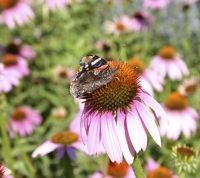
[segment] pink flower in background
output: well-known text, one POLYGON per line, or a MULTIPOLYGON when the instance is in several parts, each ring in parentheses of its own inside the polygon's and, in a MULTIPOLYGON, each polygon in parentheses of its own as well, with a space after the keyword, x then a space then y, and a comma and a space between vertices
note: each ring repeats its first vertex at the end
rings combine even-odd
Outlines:
POLYGON ((26 0, 0 0, 0 8, 3 9, 2 13, 2 17, 5 24, 11 29, 15 28, 16 24, 21 25, 19 26, 23 25, 29 21, 34 17, 34 14, 30 6, 26 0))
POLYGON ((73 80, 76 74, 76 70, 73 69, 68 67, 64 67, 59 65, 55 67, 53 72, 56 79, 60 78, 65 79, 67 78, 69 81, 72 81, 72 78, 73 80))
POLYGON ((10 170, 0 163, 0 177, 3 178, 13 178, 13 176, 11 174, 11 170, 10 170))
POLYGON ((160 9, 164 8, 169 4, 169 0, 143 0, 144 6, 145 7, 155 10, 153 9, 160 9))
POLYGON ((21 78, 22 78, 26 76, 30 73, 30 70, 29 70, 27 61, 23 58, 19 56, 7 53, 6 53, 1 57, 2 63, 6 66, 6 70, 10 72, 13 72, 14 71, 18 73, 20 79, 21 78))
POLYGON ((147 176, 147 178, 178 178, 178 176, 174 175, 172 171, 166 167, 159 165, 155 160, 151 159, 149 159, 146 164, 147 176))
POLYGON ((50 10, 55 11, 55 10, 64 8, 65 6, 69 4, 69 0, 46 0, 49 8, 50 10))
POLYGON ((144 67, 146 66, 145 65, 142 60, 136 57, 134 57, 130 59, 129 58, 128 63, 129 65, 133 66, 134 70, 135 70, 139 73, 140 77, 140 83, 145 91, 146 91, 151 95, 153 96, 153 88, 157 91, 162 92, 163 90, 164 79, 157 75, 149 69, 144 67))
POLYGON ((130 18, 132 22, 132 27, 133 31, 144 31, 148 30, 148 29, 152 22, 152 17, 145 12, 139 11, 134 13, 133 13, 131 17, 130 18))
POLYGON ((168 45, 169 46, 166 46, 162 47, 157 55, 153 57, 152 62, 151 60, 150 68, 155 74, 160 76, 164 78, 168 75, 170 79, 175 80, 179 80, 183 78, 185 76, 189 74, 188 68, 187 67, 184 61, 177 55, 176 51, 173 47, 168 45))
POLYGON ((18 72, 16 71, 11 70, 7 70, 6 66, 2 63, 0 63, 0 93, 6 93, 12 90, 13 87, 18 85, 21 77, 20 76, 18 72))
POLYGON ((17 38, 16 38, 13 40, 5 47, 4 52, 9 53, 11 54, 20 56, 28 60, 32 60, 35 56, 36 55, 34 50, 33 50, 31 46, 27 45, 22 43, 21 39, 17 38))
POLYGON ((13 111, 10 122, 12 130, 9 129, 9 130, 12 136, 13 132, 13 131, 23 137, 31 134, 36 127, 37 126, 42 122, 42 118, 40 114, 35 110, 27 106, 22 106, 17 108, 13 111))
POLYGON ((96 172, 89 177, 90 178, 136 178, 135 174, 132 168, 124 161, 122 163, 118 164, 115 161, 114 163, 110 162, 108 165, 107 171, 105 176, 104 173, 100 172, 101 171, 96 172))
POLYGON ((124 16, 120 17, 114 20, 115 21, 107 22, 105 25, 106 30, 107 32, 115 35, 119 35, 123 33, 131 32, 132 30, 132 23, 131 19, 127 16, 124 16))
POLYGON ((62 131, 54 134, 50 139, 46 141, 36 148, 32 154, 33 159, 34 158, 39 156, 43 156, 47 154, 56 150, 57 150, 58 156, 61 157, 65 154, 66 152, 71 159, 75 159, 75 149, 80 150, 84 152, 87 152, 85 145, 82 143, 80 133, 80 118, 77 119, 74 119, 72 123, 71 122, 70 127, 68 131, 62 131))
POLYGON ((112 80, 105 85, 84 96, 84 108, 81 119, 81 135, 86 135, 86 139, 84 141, 87 146, 88 152, 91 155, 95 155, 98 151, 100 144, 102 143, 104 149, 111 161, 119 163, 123 161, 123 155, 125 159, 130 165, 133 161, 134 154, 139 152, 141 150, 145 150, 147 145, 147 130, 149 132, 157 144, 161 145, 160 135, 155 120, 155 115, 164 117, 165 113, 161 107, 150 95, 143 91, 142 87, 139 84, 138 76, 131 66, 126 63, 115 61, 109 61, 108 64, 110 68, 118 68, 117 72, 112 80), (149 108, 155 111, 153 114, 149 108))
POLYGON ((199 116, 196 110, 191 107, 188 105, 188 101, 186 97, 182 95, 177 92, 172 92, 168 97, 163 107, 167 115, 167 120, 160 119, 160 131, 161 135, 165 136, 170 139, 175 140, 177 140, 181 134, 182 132, 184 136, 188 138, 189 137, 195 132, 197 128, 197 124, 199 116))
POLYGON ((178 91, 179 93, 184 96, 189 96, 195 93, 198 88, 200 85, 200 79, 196 78, 197 77, 192 77, 192 78, 184 80, 181 84, 180 86, 179 84, 178 91))

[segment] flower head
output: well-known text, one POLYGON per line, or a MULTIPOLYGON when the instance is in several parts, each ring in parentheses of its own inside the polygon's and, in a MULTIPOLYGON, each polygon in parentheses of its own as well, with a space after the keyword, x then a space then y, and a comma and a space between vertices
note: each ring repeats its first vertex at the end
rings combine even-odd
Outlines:
POLYGON ((196 170, 197 172, 199 161, 199 152, 194 149, 194 148, 183 145, 177 145, 172 148, 172 159, 174 164, 173 164, 179 173, 185 172, 186 173, 190 173, 190 174, 195 172, 196 170))
POLYGON ((128 60, 128 64, 129 64, 135 68, 135 69, 140 75, 139 80, 140 78, 140 83, 143 87, 145 91, 146 91, 151 95, 153 96, 153 88, 157 91, 161 92, 163 89, 162 84, 163 86, 164 81, 161 77, 157 75, 149 69, 147 68, 146 67, 142 60, 138 58, 135 57, 128 60))
POLYGON ((154 56, 150 65, 150 68, 158 75, 164 78, 167 74, 171 80, 179 80, 184 76, 189 74, 188 68, 187 67, 183 60, 177 55, 175 48, 169 45, 168 45, 161 48, 156 56, 154 56))
POLYGON ((144 0, 144 4, 143 5, 148 8, 155 10, 156 9, 160 9, 164 8, 169 4, 169 0, 144 0))
POLYGON ((13 111, 10 122, 12 130, 9 130, 12 136, 13 132, 13 131, 23 137, 31 134, 35 128, 35 127, 41 123, 42 119, 39 113, 31 108, 27 106, 22 106, 17 108, 13 111))
POLYGON ((135 178, 135 175, 132 168, 124 161, 123 162, 119 164, 115 162, 109 162, 106 173, 106 175, 104 175, 104 174, 100 172, 96 172, 88 178, 135 178))
POLYGON ((14 39, 5 47, 4 52, 11 54, 20 56, 26 59, 29 59, 30 60, 34 58, 35 57, 35 53, 33 49, 32 50, 31 46, 24 44, 23 44, 21 39, 20 38, 16 38, 14 39))
POLYGON ((154 160, 153 159, 149 159, 147 162, 146 166, 147 174, 147 178, 179 178, 175 175, 174 175, 172 171, 166 167, 160 165, 154 160))
POLYGON ((133 13, 130 18, 132 22, 132 25, 133 31, 144 31, 148 29, 152 21, 152 18, 145 12, 139 11, 134 13, 133 13))
POLYGON ((52 136, 49 140, 46 141, 36 148, 32 154, 32 157, 43 156, 55 150, 57 150, 58 156, 61 157, 66 153, 68 154, 68 155, 71 159, 75 159, 75 149, 80 150, 84 152, 88 152, 87 151, 85 147, 80 138, 80 118, 77 118, 73 120, 74 121, 70 124, 70 128, 67 130, 61 131, 54 134, 52 136))
MULTIPOLYGON (((85 105, 81 120, 81 133, 86 135, 86 140, 85 142, 87 146, 89 154, 96 154, 100 143, 102 143, 106 153, 107 153, 111 161, 119 163, 122 162, 123 156, 128 163, 132 163, 134 154, 146 149, 147 141, 147 136, 146 131, 148 131, 159 146, 161 143, 158 129, 155 121, 154 114, 158 116, 164 116, 165 114, 158 103, 148 94, 144 91, 140 85, 137 73, 131 66, 126 63, 115 61, 108 61, 107 64, 103 63, 93 70, 87 71, 80 76, 80 78, 76 78, 71 84, 71 88, 79 85, 83 87, 84 90, 88 84, 89 80, 93 81, 92 77, 96 78, 95 82, 91 83, 93 87, 96 85, 100 86, 94 90, 89 89, 90 92, 85 91, 82 97, 85 105), (107 80, 107 74, 113 75, 114 70, 114 75, 112 79, 107 80), (108 81, 106 84, 98 83, 103 79, 103 81, 108 81), (83 81, 83 78, 88 75, 91 77, 83 81), (97 73, 94 72, 97 70, 102 70, 97 73), (104 66, 104 70, 100 69, 104 66)), ((95 60, 94 65, 100 59, 96 57, 93 59, 95 60)))
POLYGON ((58 78, 66 79, 67 78, 70 82, 74 77, 76 72, 75 70, 70 68, 66 68, 62 66, 56 66, 54 69, 53 73, 54 73, 55 78, 59 79, 58 78))
POLYGON ((132 23, 129 17, 127 16, 124 16, 120 17, 111 22, 107 22, 105 28, 106 26, 106 31, 109 33, 116 35, 121 35, 119 34, 126 33, 132 31, 132 23))
POLYGON ((195 92, 198 88, 200 84, 200 80, 194 77, 183 81, 181 85, 180 85, 178 89, 179 93, 185 96, 190 96, 190 95, 195 93, 195 92))
POLYGON ((35 16, 31 8, 26 0, 0 0, 0 9, 2 9, 2 15, 4 23, 11 29, 12 29, 17 25, 15 24, 22 25, 26 23, 35 16))
POLYGON ((168 121, 161 119, 160 122, 160 129, 161 135, 165 135, 168 138, 176 141, 183 132, 184 136, 188 137, 197 130, 197 119, 199 118, 198 114, 196 110, 189 106, 188 99, 184 96, 177 92, 172 92, 168 97, 163 107, 166 112, 168 121))
POLYGON ((59 107, 52 109, 51 113, 52 117, 53 117, 60 120, 60 119, 64 119, 65 118, 67 114, 67 110, 63 107, 59 107))

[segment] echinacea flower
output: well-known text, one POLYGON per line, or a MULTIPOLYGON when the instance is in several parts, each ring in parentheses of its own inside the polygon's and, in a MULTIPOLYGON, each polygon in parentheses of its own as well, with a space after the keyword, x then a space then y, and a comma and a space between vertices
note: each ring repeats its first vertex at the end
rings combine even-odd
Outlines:
POLYGON ((16 24, 20 25, 20 26, 26 23, 34 17, 34 14, 27 0, 0 0, 0 8, 2 11, 2 15, 4 23, 11 29, 15 28, 16 24))
POLYGON ((89 178, 136 178, 135 174, 132 168, 124 161, 123 162, 119 164, 115 162, 113 163, 114 162, 109 162, 106 173, 106 175, 103 175, 105 174, 99 171, 92 174, 89 178))
POLYGON ((133 13, 130 18, 132 22, 132 27, 133 31, 146 31, 149 27, 152 22, 152 19, 146 12, 140 11, 133 13))
POLYGON ((17 38, 13 39, 4 49, 4 52, 7 53, 20 56, 23 58, 27 59, 28 60, 32 60, 35 56, 36 55, 34 49, 33 51, 32 47, 26 44, 23 44, 21 39, 17 38))
POLYGON ((0 162, 0 177, 3 178, 12 178, 11 171, 2 164, 0 162))
POLYGON ((42 122, 42 118, 40 114, 35 110, 30 107, 26 106, 20 106, 15 109, 12 114, 10 120, 11 129, 9 129, 9 131, 11 134, 12 136, 13 132, 16 133, 23 137, 29 135, 33 132, 36 127, 37 126, 42 122))
POLYGON ((183 81, 182 83, 178 88, 179 93, 185 96, 188 96, 195 93, 195 92, 198 88, 200 84, 200 80, 194 77, 191 78, 183 81))
POLYGON ((67 5, 69 4, 69 0, 46 0, 49 8, 51 11, 56 11, 54 10, 62 9, 67 5))
POLYGON ((18 85, 20 80, 20 76, 18 72, 13 70, 7 70, 6 66, 2 63, 0 63, 0 93, 6 93, 12 90, 13 87, 18 85))
POLYGON ((188 99, 184 96, 177 92, 172 92, 168 97, 166 101, 163 106, 164 109, 166 113, 167 119, 167 121, 162 119, 160 119, 160 131, 161 135, 165 136, 170 139, 175 140, 177 140, 181 134, 182 132, 185 137, 188 137, 197 130, 197 122, 199 117, 197 111, 191 107, 190 107, 188 103, 188 99))
POLYGON ((155 10, 156 9, 160 9, 164 8, 169 4, 169 0, 143 0, 144 2, 143 3, 144 7, 145 7, 155 10))
POLYGON ((30 71, 28 67, 28 64, 26 60, 20 56, 9 53, 4 53, 6 54, 3 54, 0 58, 1 61, 4 65, 7 71, 14 71, 18 73, 19 78, 22 78, 26 76, 30 73, 30 71))
POLYGON ((157 91, 161 92, 163 89, 164 80, 158 75, 157 75, 149 69, 145 67, 145 65, 142 60, 136 57, 134 57, 128 60, 128 64, 129 64, 134 67, 137 72, 139 73, 140 77, 139 76, 140 82, 140 83, 144 89, 146 91, 151 95, 153 96, 153 88, 157 91))
MULTIPOLYGON (((147 135, 146 131, 148 130, 157 144, 161 145, 160 135, 155 120, 155 115, 159 117, 164 117, 165 113, 159 104, 147 93, 140 87, 138 76, 131 66, 126 63, 118 61, 108 61, 105 73, 117 69, 111 81, 106 84, 101 86, 94 91, 86 92, 80 98, 84 99, 84 108, 81 119, 81 135, 86 135, 85 145, 87 145, 88 153, 92 155, 97 153, 100 144, 102 143, 105 151, 108 155, 111 161, 119 163, 123 161, 123 155, 125 159, 130 165, 133 161, 133 156, 141 150, 145 150, 147 145, 147 135)), ((71 84, 71 90, 78 80, 78 79, 76 78, 71 84)), ((93 76, 90 73, 82 74, 93 76)), ((97 82, 98 76, 95 82, 97 82)), ((96 60, 97 56, 94 57, 96 60)), ((71 92, 73 94, 72 89, 71 92)))
POLYGON ((107 22, 105 25, 106 30, 107 32, 118 36, 119 35, 123 33, 131 32, 132 30, 132 23, 131 19, 127 16, 124 16, 120 17, 116 19, 113 21, 107 22))
POLYGON ((179 80, 183 78, 183 76, 185 76, 189 74, 188 68, 187 67, 183 60, 178 55, 176 51, 172 46, 168 45, 161 48, 156 56, 154 56, 151 62, 150 67, 156 74, 164 78, 168 75, 170 79, 175 80, 179 80))
POLYGON ((64 67, 59 65, 57 66, 53 69, 53 72, 56 79, 60 78, 65 79, 67 78, 70 82, 75 76, 76 72, 74 69, 68 67, 64 67))
POLYGON ((194 172, 198 171, 199 159, 199 151, 194 149, 193 147, 189 147, 185 145, 182 145, 178 144, 172 148, 172 156, 173 166, 176 168, 177 172, 181 174, 181 176, 183 172, 189 174, 196 173, 194 172))
POLYGON ((75 159, 75 150, 80 150, 84 152, 87 152, 86 148, 82 141, 81 142, 80 131, 80 118, 76 118, 78 119, 74 119, 72 123, 70 125, 68 130, 61 131, 54 134, 52 136, 49 140, 46 141, 36 148, 32 154, 33 159, 34 158, 39 156, 43 156, 47 154, 56 150, 57 150, 58 156, 61 157, 66 153, 71 159, 75 159))
POLYGON ((178 178, 178 176, 174 175, 172 171, 166 167, 159 165, 159 163, 158 163, 154 160, 153 159, 149 159, 147 162, 146 166, 147 174, 147 178, 178 178))

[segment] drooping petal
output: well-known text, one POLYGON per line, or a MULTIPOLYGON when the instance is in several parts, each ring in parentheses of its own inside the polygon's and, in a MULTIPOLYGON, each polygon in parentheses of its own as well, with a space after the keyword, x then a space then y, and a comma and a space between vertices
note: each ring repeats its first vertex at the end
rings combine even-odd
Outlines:
POLYGON ((139 114, 142 121, 149 132, 152 136, 156 143, 160 146, 161 146, 160 134, 159 133, 158 128, 155 122, 155 120, 152 114, 153 113, 151 113, 145 108, 144 104, 141 103, 137 101, 135 101, 136 105, 136 107, 138 114, 139 114))
POLYGON ((133 156, 130 151, 128 145, 126 138, 124 125, 125 123, 125 114, 124 114, 120 112, 119 112, 117 116, 118 117, 117 124, 117 131, 118 137, 120 141, 120 144, 123 155, 125 159, 128 164, 132 164, 133 160, 133 156))
POLYGON ((36 148, 32 154, 33 159, 34 158, 39 156, 43 156, 51 152, 60 147, 62 147, 58 144, 55 144, 49 140, 46 141, 42 144, 36 148))
POLYGON ((116 132, 117 134, 117 129, 115 121, 113 115, 111 113, 107 114, 109 113, 102 115, 101 120, 101 131, 102 141, 104 148, 112 162, 115 162, 120 163, 122 160, 122 153, 119 142, 118 138, 116 132))

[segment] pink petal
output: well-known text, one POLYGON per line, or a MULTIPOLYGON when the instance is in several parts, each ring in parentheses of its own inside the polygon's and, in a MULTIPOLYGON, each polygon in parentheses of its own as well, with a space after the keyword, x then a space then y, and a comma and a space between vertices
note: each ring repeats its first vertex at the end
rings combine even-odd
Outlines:
POLYGON ((113 115, 109 113, 102 115, 101 120, 101 130, 102 142, 106 152, 108 153, 108 155, 112 162, 115 162, 120 163, 122 160, 122 153, 120 147, 119 141, 117 135, 116 136, 117 130, 115 120, 113 115))
POLYGON ((51 152, 60 147, 62 147, 58 144, 55 144, 49 140, 46 141, 42 144, 36 148, 32 154, 33 159, 34 158, 39 156, 43 156, 51 152))
POLYGON ((141 119, 145 125, 147 129, 152 136, 156 143, 160 146, 161 146, 160 134, 159 133, 158 128, 155 122, 155 120, 152 114, 153 113, 151 113, 147 110, 143 104, 135 100, 134 102, 136 103, 136 107, 137 111, 140 116, 141 119))
POLYGON ((119 140, 120 140, 120 144, 123 155, 125 159, 128 164, 132 164, 133 160, 133 156, 130 151, 128 145, 126 138, 124 125, 125 123, 124 124, 125 120, 125 115, 123 113, 119 112, 117 116, 118 119, 117 124, 117 131, 119 132, 117 132, 119 140))
POLYGON ((101 120, 100 115, 98 116, 97 114, 97 116, 92 118, 89 128, 88 137, 87 144, 88 152, 89 154, 93 154, 97 153, 98 147, 99 147, 100 139, 100 129, 101 125, 100 118, 101 120))

